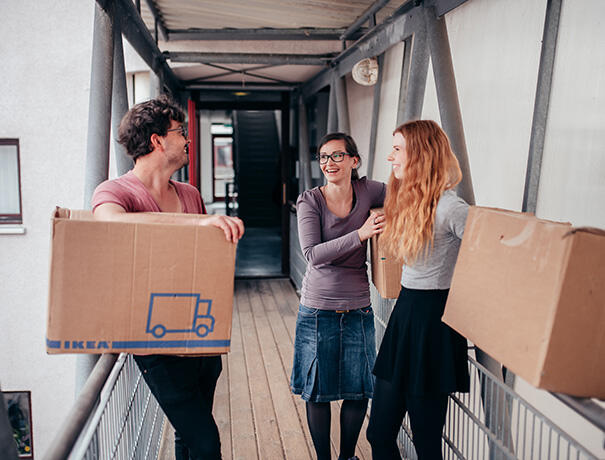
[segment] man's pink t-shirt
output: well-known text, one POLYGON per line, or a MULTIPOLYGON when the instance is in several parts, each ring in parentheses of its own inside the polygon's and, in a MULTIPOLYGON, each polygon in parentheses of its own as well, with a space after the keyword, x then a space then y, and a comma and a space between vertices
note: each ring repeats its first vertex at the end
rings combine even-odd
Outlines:
MULTIPOLYGON (((133 172, 129 171, 124 175, 116 179, 104 181, 95 189, 92 200, 92 211, 98 206, 105 203, 114 203, 119 205, 124 208, 127 212, 162 212, 157 203, 143 183, 139 180, 133 172)), ((191 185, 170 180, 170 183, 174 186, 182 206, 184 213, 201 214, 205 214, 206 210, 199 193, 197 189, 191 185)))

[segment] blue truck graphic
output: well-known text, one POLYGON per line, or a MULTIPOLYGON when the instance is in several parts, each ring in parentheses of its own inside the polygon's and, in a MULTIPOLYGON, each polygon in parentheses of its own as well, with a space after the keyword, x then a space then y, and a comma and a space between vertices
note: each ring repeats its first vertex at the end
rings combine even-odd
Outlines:
POLYGON ((146 332, 151 333, 154 337, 159 338, 163 337, 166 333, 194 332, 200 337, 204 337, 214 330, 215 319, 210 313, 211 311, 212 299, 201 299, 200 294, 182 293, 152 293, 150 296, 148 316, 146 332), (178 306, 178 299, 192 302, 196 302, 192 319, 188 317, 188 322, 177 328, 173 325, 169 327, 165 324, 158 323, 158 320, 154 320, 154 309, 156 313, 155 317, 160 316, 157 312, 159 308, 169 308, 178 306), (169 300, 174 298, 175 302, 169 300))

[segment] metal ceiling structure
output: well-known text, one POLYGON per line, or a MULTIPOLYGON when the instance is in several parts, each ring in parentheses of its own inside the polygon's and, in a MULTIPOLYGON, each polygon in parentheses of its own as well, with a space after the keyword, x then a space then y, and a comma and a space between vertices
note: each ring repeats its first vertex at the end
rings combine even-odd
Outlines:
MULTIPOLYGON (((294 90, 303 87, 306 95, 329 84, 335 71, 341 76, 349 72, 354 64, 361 58, 378 55, 400 39, 406 12, 423 4, 435 7, 439 16, 466 0, 254 0, 243 3, 237 0, 219 2, 201 0, 116 0, 117 16, 120 20, 122 33, 159 77, 163 85, 172 92, 181 90, 245 88, 250 91, 267 90, 273 91, 294 90)), ((97 0, 101 6, 112 2, 97 0)))

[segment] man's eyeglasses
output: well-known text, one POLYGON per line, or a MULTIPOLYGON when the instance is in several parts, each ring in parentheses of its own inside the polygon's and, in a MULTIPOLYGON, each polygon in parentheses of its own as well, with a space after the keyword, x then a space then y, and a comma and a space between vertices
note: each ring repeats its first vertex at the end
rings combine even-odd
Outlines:
POLYGON ((180 133, 183 137, 187 139, 188 138, 187 133, 187 131, 185 127, 181 125, 180 127, 171 129, 167 129, 167 132, 171 132, 176 131, 180 133))
POLYGON ((317 159, 318 159, 320 164, 325 164, 327 163, 329 158, 330 158, 335 162, 341 162, 343 161, 345 156, 348 155, 352 156, 352 155, 346 152, 342 152, 336 151, 331 154, 327 154, 321 153, 317 155, 317 159))

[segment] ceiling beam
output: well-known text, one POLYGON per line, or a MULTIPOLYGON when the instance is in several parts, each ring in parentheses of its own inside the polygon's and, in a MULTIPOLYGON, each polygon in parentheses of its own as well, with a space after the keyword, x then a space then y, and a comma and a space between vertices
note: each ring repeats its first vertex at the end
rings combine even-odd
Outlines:
POLYGON ((250 83, 233 82, 235 83, 221 82, 213 83, 207 82, 209 83, 199 83, 186 86, 188 90, 222 90, 233 91, 237 90, 246 91, 291 91, 297 88, 299 84, 284 85, 276 84, 250 83))
MULTIPOLYGON (((169 41, 192 40, 206 41, 219 40, 231 40, 238 41, 261 40, 297 40, 301 41, 316 40, 328 40, 339 41, 346 30, 342 28, 337 29, 325 28, 286 28, 282 29, 276 28, 239 29, 235 28, 208 29, 193 29, 173 30, 167 30, 169 41)), ((351 31, 348 40, 354 40, 360 38, 368 29, 358 27, 356 31, 351 31)))
POLYGON ((333 59, 330 63, 331 69, 325 69, 303 85, 302 90, 306 98, 331 83, 334 74, 338 77, 348 74, 356 63, 365 58, 374 57, 383 53, 392 46, 400 42, 410 35, 423 19, 422 12, 422 5, 415 6, 418 0, 414 0, 405 3, 401 6, 386 20, 372 29, 365 35, 333 59))
POLYGON ((155 4, 154 0, 146 0, 146 3, 151 12, 154 19, 157 23, 157 25, 162 36, 161 38, 167 41, 169 38, 166 26, 162 17, 160 13, 155 4))
POLYGON ((345 40, 356 39, 360 37, 353 38, 355 34, 359 31, 360 27, 371 18, 374 14, 385 6, 391 0, 376 0, 373 4, 368 7, 343 33, 340 37, 340 40, 345 40))
POLYGON ((435 6, 436 13, 437 17, 440 17, 464 3, 469 0, 425 0, 425 7, 435 6))
POLYGON ((172 62, 182 62, 208 64, 212 63, 235 64, 270 64, 275 66, 286 65, 325 65, 329 63, 335 54, 310 55, 302 54, 272 54, 250 53, 216 53, 194 52, 183 52, 171 51, 164 53, 164 56, 172 62))
POLYGON ((177 94, 182 85, 180 81, 168 65, 166 61, 138 12, 134 3, 130 0, 116 0, 116 19, 120 21, 122 33, 140 56, 151 69, 170 90, 173 94, 177 94))

